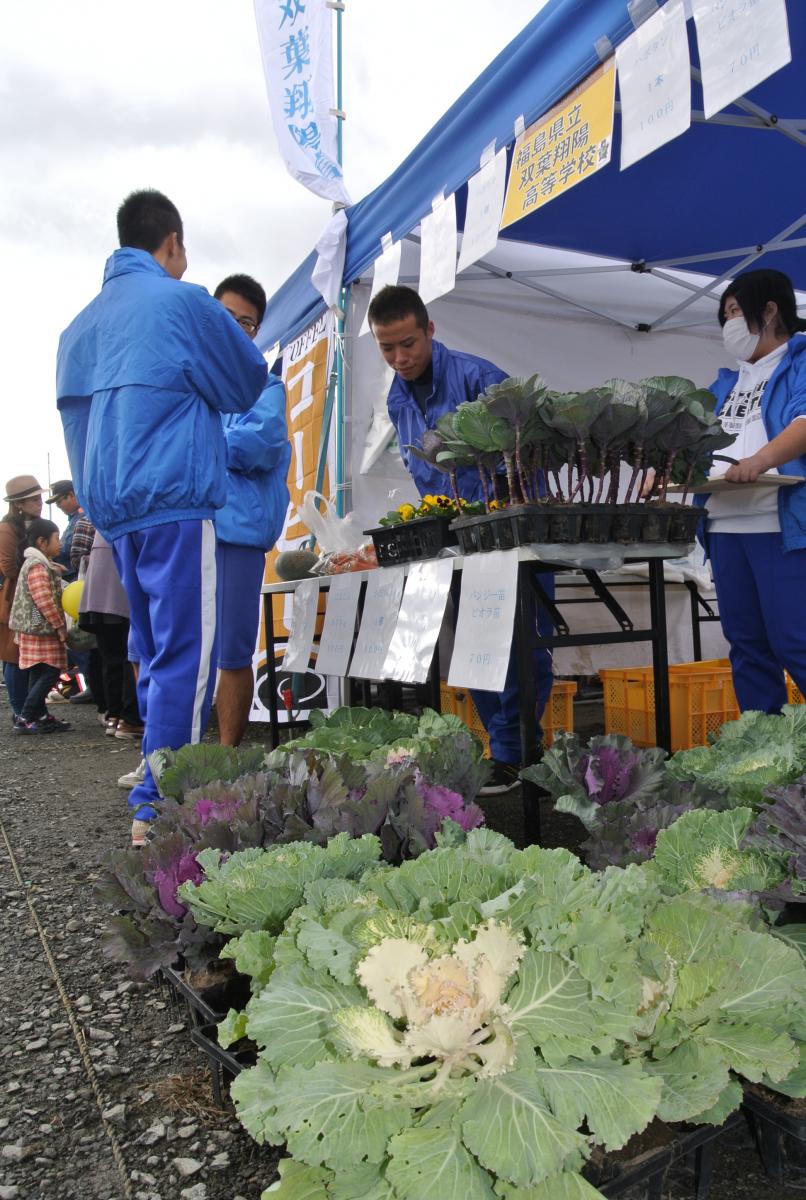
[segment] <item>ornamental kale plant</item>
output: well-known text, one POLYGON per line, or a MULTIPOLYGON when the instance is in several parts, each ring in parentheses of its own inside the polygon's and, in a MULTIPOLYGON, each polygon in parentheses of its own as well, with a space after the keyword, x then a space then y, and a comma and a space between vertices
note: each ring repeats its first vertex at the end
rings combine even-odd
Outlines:
POLYGON ((743 845, 765 852, 772 852, 781 855, 786 865, 787 878, 765 898, 790 902, 797 901, 806 902, 806 776, 787 786, 767 789, 764 794, 764 802, 756 819, 747 832, 743 845))
POLYGON ((705 785, 722 794, 726 805, 750 805, 758 808, 763 802, 765 788, 781 786, 793 781, 802 774, 806 760, 806 705, 786 705, 779 716, 753 711, 746 711, 735 721, 725 723, 712 744, 678 752, 668 761, 666 769, 673 778, 705 785))
POLYGON ((441 1199, 600 1196, 580 1174, 594 1146, 617 1150, 654 1118, 719 1124, 742 1100, 736 1075, 801 1095, 806 1086, 800 1067, 806 971, 797 952, 772 936, 749 928, 746 907, 695 891, 670 898, 646 866, 592 873, 566 851, 533 847, 517 852, 508 840, 484 830, 453 832, 448 843, 396 868, 370 868, 356 881, 317 879, 305 885, 303 900, 277 936, 243 947, 255 987, 245 1013, 232 1013, 218 1030, 224 1045, 246 1033, 261 1047, 258 1062, 232 1083, 239 1118, 257 1141, 288 1146, 278 1198, 418 1200, 429 1193, 441 1199))

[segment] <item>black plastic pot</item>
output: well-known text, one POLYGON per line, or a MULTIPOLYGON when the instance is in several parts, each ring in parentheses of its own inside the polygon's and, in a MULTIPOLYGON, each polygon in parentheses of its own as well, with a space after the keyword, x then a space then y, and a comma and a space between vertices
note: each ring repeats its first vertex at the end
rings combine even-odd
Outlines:
POLYGON ((613 506, 612 532, 611 536, 613 541, 622 544, 633 544, 642 540, 642 536, 644 525, 644 513, 645 505, 641 503, 624 503, 613 506))
POLYGON ((640 1154, 633 1159, 605 1155, 601 1163, 589 1162, 583 1169, 583 1175, 610 1200, 629 1194, 634 1200, 663 1200, 668 1172, 672 1165, 681 1159, 688 1158, 693 1166, 692 1200, 707 1200, 712 1179, 718 1141, 724 1133, 741 1121, 741 1114, 732 1115, 722 1126, 661 1126, 666 1138, 665 1143, 656 1150, 640 1154))
POLYGON ((583 509, 584 505, 575 503, 564 504, 554 503, 548 503, 545 507, 548 517, 548 542, 553 543, 573 544, 582 541, 583 509))
POLYGON ((668 541, 675 544, 682 543, 690 543, 695 540, 700 523, 707 515, 707 509, 692 505, 675 504, 670 506, 671 518, 668 536, 668 541))
POLYGON ((798 1115, 788 1112, 786 1098, 781 1097, 780 1101, 754 1090, 747 1088, 744 1095, 743 1107, 748 1119, 767 1177, 773 1182, 800 1189, 806 1189, 806 1115, 798 1115))
POLYGON ((257 1047, 247 1039, 243 1039, 228 1049, 223 1048, 218 1044, 216 1024, 207 1024, 194 1027, 191 1031, 191 1040, 205 1053, 210 1071, 214 1101, 221 1108, 223 1104, 223 1086, 228 1083, 244 1069, 253 1065, 257 1060, 257 1047))
POLYGON ((524 545, 544 543, 548 540, 549 522, 546 505, 540 504, 516 505, 487 514, 459 518, 451 523, 451 529, 456 533, 463 555, 494 550, 508 550, 524 545))
POLYGON ((452 530, 452 523, 445 517, 423 517, 399 524, 368 529, 363 532, 372 537, 379 565, 383 566, 435 558, 443 548, 457 545, 457 536, 452 530))
POLYGON ((250 997, 249 979, 234 972, 223 974, 221 980, 212 986, 204 988, 196 988, 185 978, 181 971, 173 967, 162 967, 162 976, 177 996, 185 1001, 193 1026, 206 1025, 219 1022, 230 1008, 243 1008, 250 997))
POLYGON ((647 543, 663 543, 668 542, 673 512, 673 506, 650 501, 640 506, 644 509, 640 540, 647 543))
POLYGON ((603 544, 611 541, 613 517, 613 507, 605 504, 585 503, 580 503, 577 507, 582 510, 582 526, 580 540, 585 543, 603 544))

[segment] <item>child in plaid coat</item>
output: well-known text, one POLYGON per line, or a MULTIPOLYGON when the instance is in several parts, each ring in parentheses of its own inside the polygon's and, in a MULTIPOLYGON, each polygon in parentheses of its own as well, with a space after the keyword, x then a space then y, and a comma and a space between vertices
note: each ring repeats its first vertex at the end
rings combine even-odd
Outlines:
POLYGON ((61 570, 52 562, 61 550, 58 527, 48 520, 35 519, 28 528, 23 563, 17 583, 9 624, 15 634, 19 649, 20 670, 30 668, 28 692, 21 719, 13 728, 16 734, 60 732, 69 728, 69 724, 57 720, 49 714, 45 703, 47 695, 67 665, 66 639, 67 631, 65 616, 61 604, 61 570))

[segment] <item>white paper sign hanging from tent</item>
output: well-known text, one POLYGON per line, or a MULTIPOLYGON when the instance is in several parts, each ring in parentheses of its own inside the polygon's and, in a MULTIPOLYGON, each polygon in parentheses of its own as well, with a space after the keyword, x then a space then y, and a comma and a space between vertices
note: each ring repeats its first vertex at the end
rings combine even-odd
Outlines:
POLYGON ((476 688, 498 692, 502 691, 505 683, 513 635, 517 587, 518 562, 517 551, 495 551, 470 556, 464 561, 457 625, 448 681, 451 686, 476 688))
MULTIPOLYGON (((387 233, 381 238, 382 252, 379 258, 375 261, 373 279, 370 296, 370 301, 384 286, 394 286, 398 281, 401 257, 401 243, 393 241, 391 233, 387 233)), ((359 332, 359 336, 369 332, 368 316, 366 313, 359 332)))
POLYGON ((324 675, 344 676, 347 672, 353 641, 361 579, 355 572, 332 576, 327 595, 325 618, 317 658, 317 672, 324 675))
POLYGON ((405 581, 405 573, 402 565, 369 572, 361 622, 354 652, 349 671, 351 678, 383 679, 383 667, 394 630, 405 581))
POLYGON ((671 0, 641 25, 616 51, 616 57, 621 103, 621 166, 623 170, 689 129, 691 114, 691 83, 686 18, 682 0, 671 0))
POLYGON ((453 572, 453 562, 449 559, 415 563, 409 572, 396 624, 383 669, 383 677, 410 683, 422 683, 427 680, 444 613, 453 572))
POLYGON ((506 177, 506 148, 496 154, 494 142, 482 158, 480 170, 469 179, 465 220, 460 253, 456 271, 460 272, 494 250, 496 246, 504 200, 506 177))
POLYGON ((452 291, 455 285, 457 240, 455 195, 451 194, 447 197, 438 196, 433 203, 432 212, 421 221, 421 242, 419 292, 424 305, 452 291))
POLYGON ((315 631, 319 594, 319 580, 302 580, 295 589, 291 622, 291 631, 282 663, 282 669, 297 673, 305 673, 308 669, 315 631))
POLYGON ((692 0, 692 9, 696 27, 702 79, 705 118, 709 118, 791 61, 791 53, 785 0, 692 0))

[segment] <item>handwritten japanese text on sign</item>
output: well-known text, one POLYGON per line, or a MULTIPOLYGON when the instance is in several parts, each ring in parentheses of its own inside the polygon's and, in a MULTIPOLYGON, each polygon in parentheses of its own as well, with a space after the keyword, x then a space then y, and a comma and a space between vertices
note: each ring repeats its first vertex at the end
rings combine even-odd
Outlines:
POLYGON ((608 164, 611 156, 615 97, 615 63, 611 60, 598 69, 544 117, 524 131, 515 143, 501 225, 503 229, 521 219, 608 164))
POLYGON ((324 675, 344 676, 347 672, 354 635, 358 600, 361 584, 360 576, 354 573, 332 576, 327 595, 325 619, 317 659, 317 671, 324 675))
POLYGON ((422 683, 426 681, 440 630, 453 572, 452 560, 432 560, 414 564, 409 573, 394 632, 383 668, 384 677, 411 683, 422 683))
POLYGON ((398 566, 376 570, 369 573, 361 623, 349 672, 352 678, 383 679, 383 667, 394 630, 405 581, 404 567, 398 566))
POLYGON ((451 686, 468 687, 501 692, 505 683, 513 634, 517 587, 518 560, 517 551, 497 551, 469 556, 464 562, 459 609, 454 646, 448 681, 451 686))

